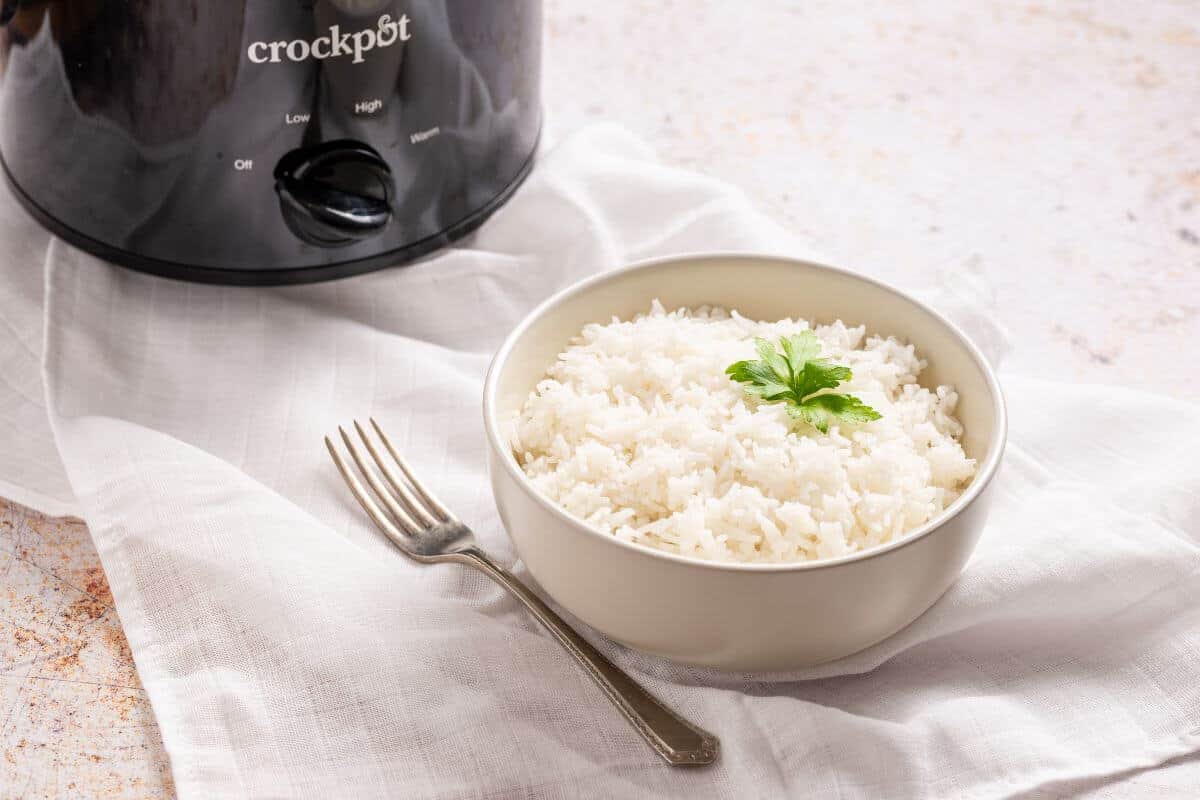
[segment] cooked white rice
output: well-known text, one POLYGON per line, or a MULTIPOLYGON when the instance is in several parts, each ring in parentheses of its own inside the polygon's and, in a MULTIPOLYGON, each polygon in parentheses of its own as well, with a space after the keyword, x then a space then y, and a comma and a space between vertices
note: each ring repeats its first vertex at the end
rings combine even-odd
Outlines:
POLYGON ((648 313, 627 321, 588 325, 555 362, 512 422, 511 441, 517 460, 536 487, 570 513, 619 538, 686 556, 719 561, 785 562, 837 557, 891 541, 932 519, 956 499, 977 468, 958 443, 963 429, 953 415, 958 396, 950 385, 931 391, 916 384, 924 363, 911 346, 839 322, 814 327, 826 357, 853 370, 853 378, 835 390, 855 395, 882 414, 879 420, 856 426, 831 426, 827 435, 788 418, 783 404, 766 404, 750 398, 723 371, 734 361, 756 358, 753 338, 777 339, 812 327, 806 320, 755 322, 717 307, 666 311, 656 300, 648 313))

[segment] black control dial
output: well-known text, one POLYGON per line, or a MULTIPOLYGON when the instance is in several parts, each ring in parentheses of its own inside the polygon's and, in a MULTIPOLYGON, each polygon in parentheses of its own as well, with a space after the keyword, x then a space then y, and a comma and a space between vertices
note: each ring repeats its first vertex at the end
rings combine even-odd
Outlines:
POLYGON ((282 158, 275 170, 276 188, 284 220, 295 235, 306 242, 325 247, 345 246, 379 234, 391 221, 394 187, 389 167, 376 150, 362 143, 349 140, 339 140, 293 151, 282 158))

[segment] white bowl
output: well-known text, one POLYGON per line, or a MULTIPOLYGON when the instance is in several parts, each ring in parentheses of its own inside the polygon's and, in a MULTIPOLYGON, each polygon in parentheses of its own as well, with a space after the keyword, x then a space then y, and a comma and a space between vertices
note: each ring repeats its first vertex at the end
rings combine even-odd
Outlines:
POLYGON ((546 592, 566 610, 604 634, 630 647, 686 663, 736 670, 776 670, 816 664, 856 652, 902 629, 930 607, 960 575, 984 529, 991 483, 1001 459, 1007 426, 1002 394, 995 375, 979 350, 947 319, 902 292, 859 274, 798 260, 742 254, 710 254, 651 260, 583 281, 543 302, 510 334, 493 361, 485 384, 484 409, 491 481, 501 518, 528 570, 546 592), (957 414, 965 429, 962 446, 979 463, 976 478, 943 514, 897 541, 857 554, 827 560, 789 564, 711 563, 624 542, 571 516, 535 488, 520 469, 504 433, 508 421, 568 343, 587 324, 645 312, 656 297, 668 308, 717 304, 765 321, 797 316, 817 322, 843 321, 911 342, 929 365, 920 377, 923 385, 953 384, 960 396, 957 414))

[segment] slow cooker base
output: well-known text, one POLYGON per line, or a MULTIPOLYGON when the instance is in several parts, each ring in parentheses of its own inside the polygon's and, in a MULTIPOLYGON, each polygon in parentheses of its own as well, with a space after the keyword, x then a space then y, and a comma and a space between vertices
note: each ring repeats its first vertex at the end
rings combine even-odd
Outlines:
POLYGON ((436 234, 395 249, 366 258, 316 266, 265 270, 236 268, 222 269, 203 267, 149 258, 111 246, 75 231, 44 211, 17 184, 4 161, 0 157, 0 172, 20 203, 40 224, 65 241, 104 260, 136 271, 178 280, 221 285, 266 286, 292 285, 332 280, 405 264, 458 240, 477 229, 514 193, 530 172, 537 149, 536 142, 531 154, 515 177, 488 203, 465 218, 436 234))

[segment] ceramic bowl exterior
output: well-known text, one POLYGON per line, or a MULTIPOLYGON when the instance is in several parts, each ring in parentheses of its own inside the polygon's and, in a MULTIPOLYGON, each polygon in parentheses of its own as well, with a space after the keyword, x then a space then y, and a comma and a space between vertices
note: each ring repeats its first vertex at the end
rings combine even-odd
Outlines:
POLYGON ((494 359, 485 384, 484 410, 491 482, 501 518, 528 570, 549 596, 569 612, 619 643, 676 661, 731 670, 782 670, 815 664, 852 654, 902 629, 930 607, 960 576, 984 529, 993 478, 1001 460, 1008 425, 997 377, 979 350, 948 320, 904 293, 859 274, 800 260, 744 254, 704 254, 647 261, 584 281, 545 301, 512 332, 494 359), (618 540, 567 514, 533 487, 516 462, 504 432, 510 419, 557 356, 585 324, 645 312, 656 297, 667 307, 720 305, 757 319, 804 318, 820 323, 838 319, 910 341, 929 364, 921 377, 923 385, 953 384, 961 396, 957 414, 964 426, 963 449, 979 463, 972 485, 944 513, 902 539, 863 553, 828 560, 790 564, 714 563, 683 557, 618 540))

